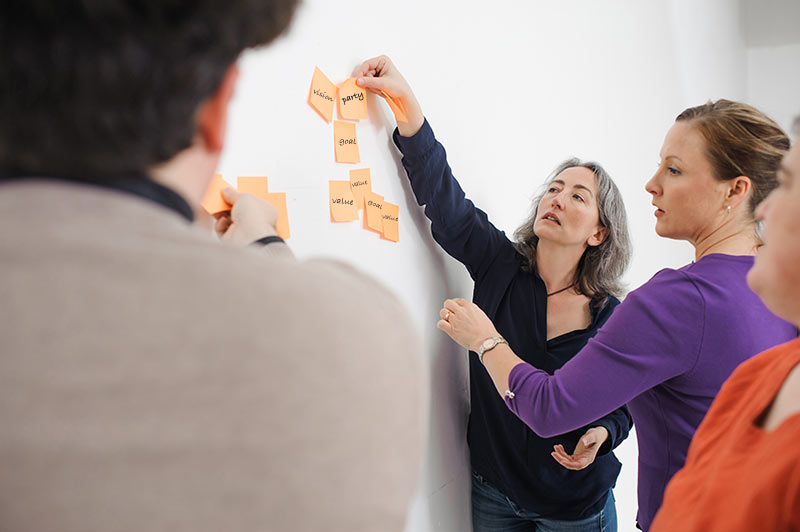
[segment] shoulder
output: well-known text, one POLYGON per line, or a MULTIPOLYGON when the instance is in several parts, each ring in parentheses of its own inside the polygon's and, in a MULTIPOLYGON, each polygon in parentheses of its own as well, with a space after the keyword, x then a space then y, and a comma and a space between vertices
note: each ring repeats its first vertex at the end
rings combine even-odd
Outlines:
POLYGON ((692 275, 683 269, 663 269, 658 272, 648 281, 627 295, 625 301, 636 301, 641 304, 658 306, 663 309, 673 308, 679 311, 684 305, 702 303, 703 295, 692 275))

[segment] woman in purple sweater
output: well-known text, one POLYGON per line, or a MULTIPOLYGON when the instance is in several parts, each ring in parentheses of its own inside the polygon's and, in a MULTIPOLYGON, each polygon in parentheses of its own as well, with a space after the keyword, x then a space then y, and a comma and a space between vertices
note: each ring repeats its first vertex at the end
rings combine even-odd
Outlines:
MULTIPOLYGON (((483 361, 507 407, 542 437, 573 430, 627 403, 636 425, 639 448, 638 479, 638 524, 646 531, 661 503, 666 483, 683 466, 690 440, 722 384, 741 362, 768 348, 797 337, 797 328, 772 314, 748 287, 745 278, 759 246, 754 208, 776 186, 776 171, 790 141, 773 121, 749 105, 723 100, 688 109, 679 115, 665 138, 658 170, 646 186, 656 208, 656 232, 662 237, 685 240, 695 246, 695 261, 683 268, 662 270, 640 288, 630 293, 592 340, 583 349, 552 376, 524 362, 502 343, 485 353, 483 361)), ((475 304, 462 299, 446 300, 438 326, 463 346, 476 352, 484 340, 498 335, 493 324, 475 304)), ((576 459, 557 446, 552 455, 566 467, 581 467, 576 459)))

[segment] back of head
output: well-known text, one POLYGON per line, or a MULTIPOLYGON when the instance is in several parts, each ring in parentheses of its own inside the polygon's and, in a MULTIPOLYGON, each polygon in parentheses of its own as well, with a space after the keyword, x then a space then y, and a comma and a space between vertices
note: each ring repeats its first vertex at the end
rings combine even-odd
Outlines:
POLYGON ((676 121, 688 121, 701 133, 706 141, 706 155, 714 171, 716 179, 726 181, 743 175, 750 179, 753 192, 748 206, 749 214, 753 215, 756 207, 777 185, 776 173, 782 158, 790 146, 789 138, 774 121, 757 109, 747 104, 722 99, 686 109, 676 117, 676 121))
POLYGON ((0 102, 0 166, 26 173, 104 176, 141 174, 190 146, 195 137, 195 114, 201 103, 214 93, 226 72, 245 48, 269 43, 287 27, 298 0, 5 0, 0 5, 0 102))

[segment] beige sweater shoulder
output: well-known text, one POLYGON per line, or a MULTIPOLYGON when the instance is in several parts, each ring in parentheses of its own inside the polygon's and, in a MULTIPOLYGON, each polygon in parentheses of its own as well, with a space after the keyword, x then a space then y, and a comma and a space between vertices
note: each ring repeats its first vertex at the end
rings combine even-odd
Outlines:
POLYGON ((0 342, 0 529, 75 532, 307 530, 400 531, 419 470, 423 390, 419 340, 405 311, 392 295, 369 276, 343 264, 329 261, 298 261, 289 255, 254 247, 243 249, 218 243, 169 210, 132 195, 81 185, 40 181, 0 186, 0 342))

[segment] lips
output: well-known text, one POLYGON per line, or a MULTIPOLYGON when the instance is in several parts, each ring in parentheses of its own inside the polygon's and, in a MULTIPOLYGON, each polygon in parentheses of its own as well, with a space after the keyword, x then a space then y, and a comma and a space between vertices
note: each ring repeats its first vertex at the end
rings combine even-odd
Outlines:
POLYGON ((560 218, 559 220, 558 216, 551 212, 547 212, 540 218, 543 220, 547 220, 555 223, 559 225, 561 225, 560 218))
POLYGON ((652 205, 656 207, 656 212, 655 210, 654 214, 656 217, 660 217, 664 215, 665 213, 665 211, 664 211, 657 206, 657 205, 653 203, 652 205))

